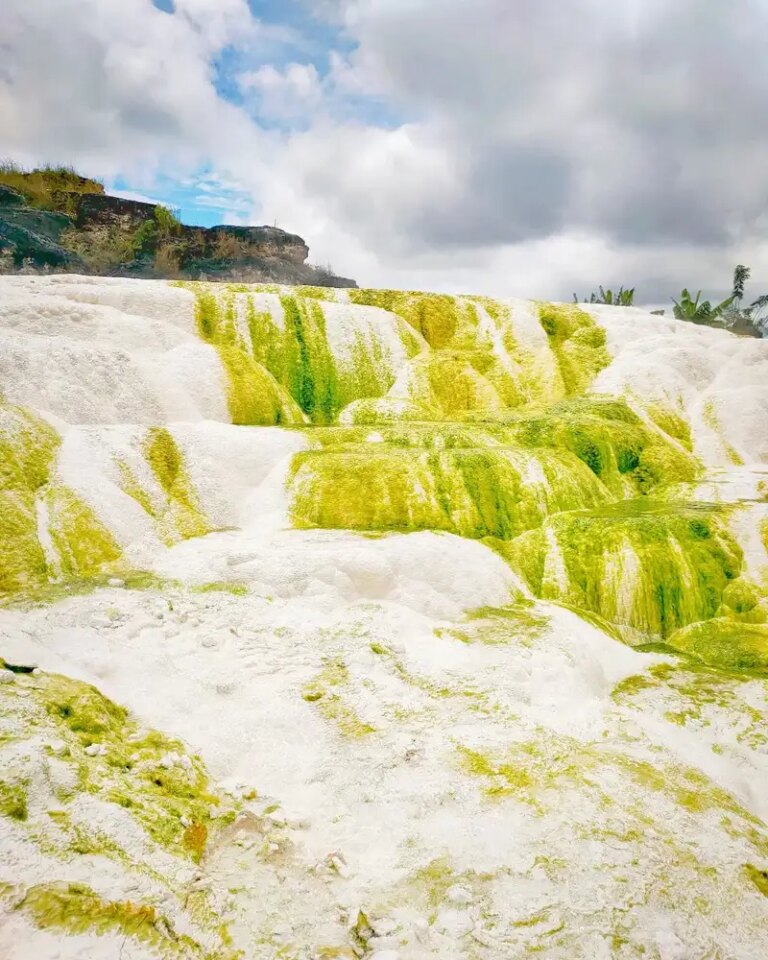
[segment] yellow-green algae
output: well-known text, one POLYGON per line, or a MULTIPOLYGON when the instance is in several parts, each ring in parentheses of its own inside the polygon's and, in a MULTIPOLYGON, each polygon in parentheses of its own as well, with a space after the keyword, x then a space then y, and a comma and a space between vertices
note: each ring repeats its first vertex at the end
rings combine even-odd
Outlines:
POLYGON ((216 348, 227 376, 228 385, 227 397, 231 421, 237 425, 256 425, 297 424, 303 421, 301 411, 287 393, 267 370, 254 359, 250 346, 241 333, 237 321, 237 311, 244 294, 226 285, 217 290, 216 284, 182 283, 183 287, 192 291, 196 297, 195 314, 198 333, 203 340, 216 348))
POLYGON ((61 442, 57 433, 50 425, 24 408, 7 404, 0 399, 0 542, 0 595, 18 596, 38 590, 54 578, 88 578, 121 557, 121 547, 88 504, 54 478, 55 459, 61 442), (41 516, 45 521, 54 555, 48 555, 39 538, 41 516))
POLYGON ((60 931, 72 936, 85 934, 106 935, 110 934, 144 943, 163 958, 199 958, 203 960, 235 960, 239 955, 224 948, 210 950, 188 935, 177 933, 168 917, 153 905, 128 901, 112 901, 103 899, 86 884, 59 882, 38 884, 27 889, 22 898, 13 903, 13 909, 27 914, 39 928, 60 931))
POLYGON ((762 685, 764 700, 768 694, 768 681, 752 672, 730 672, 706 666, 696 658, 683 656, 674 664, 667 662, 654 664, 644 673, 631 676, 618 683, 611 694, 617 703, 643 711, 650 709, 663 712, 665 719, 680 726, 690 726, 698 731, 709 729, 716 735, 721 731, 725 732, 725 740, 713 743, 713 752, 732 751, 735 743, 760 752, 768 745, 764 710, 759 709, 759 699, 755 699, 762 685))
POLYGON ((0 593, 14 592, 46 579, 48 572, 47 559, 38 538, 36 498, 49 482, 53 462, 61 440, 52 427, 26 409, 4 403, 0 397, 0 543, 0 593))
POLYGON ((336 726, 342 735, 351 739, 359 739, 375 732, 373 727, 362 721, 349 702, 345 692, 350 684, 349 669, 342 658, 328 658, 321 670, 313 679, 304 685, 302 692, 303 699, 317 707, 324 718, 336 726))
POLYGON ((592 316, 575 304, 542 303, 538 306, 540 323, 548 337, 551 349, 557 360, 564 390, 567 396, 583 393, 590 385, 599 372, 609 365, 611 358, 606 346, 606 333, 595 321, 592 316))
POLYGON ((210 826, 211 809, 221 802, 210 788, 206 775, 198 758, 181 761, 187 754, 182 744, 154 731, 143 731, 125 709, 111 702, 92 686, 65 677, 37 672, 33 675, 17 677, 16 682, 3 688, 2 711, 4 719, 15 717, 18 722, 44 729, 65 745, 60 757, 77 772, 78 789, 98 795, 126 809, 159 845, 180 856, 192 856, 186 841, 184 821, 210 826), (84 752, 94 744, 103 749, 93 757, 84 752))
POLYGON ((738 466, 744 466, 744 461, 740 454, 735 449, 726 439, 713 401, 709 400, 704 404, 703 411, 703 417, 704 421, 717 436, 726 455, 728 461, 731 465, 738 466))
POLYGON ((627 625, 643 632, 667 637, 680 627, 716 616, 726 586, 740 575, 742 560, 740 548, 728 530, 722 510, 715 505, 662 503, 645 500, 623 501, 594 510, 563 513, 550 517, 540 529, 523 534, 508 546, 507 556, 537 596, 566 602, 599 614, 613 623, 627 625))
POLYGON ((4 772, 0 794, 0 815, 13 822, 52 864, 60 862, 63 881, 73 857, 102 857, 115 861, 124 871, 140 873, 166 889, 206 935, 205 944, 220 942, 221 949, 205 946, 190 937, 178 935, 154 898, 149 902, 108 902, 83 885, 55 882, 24 888, 7 886, 3 893, 12 908, 27 913, 37 925, 73 934, 118 932, 157 945, 161 957, 201 956, 209 960, 231 956, 225 947, 229 937, 205 892, 187 889, 180 877, 191 876, 163 866, 169 854, 192 865, 204 856, 209 837, 234 818, 237 808, 213 789, 200 760, 188 754, 182 743, 141 727, 126 711, 87 684, 61 676, 38 672, 17 675, 13 683, 0 686, 0 767, 4 772), (143 831, 146 839, 137 846, 136 835, 120 827, 120 818, 99 820, 99 825, 83 824, 80 798, 85 792, 104 808, 111 804, 121 807, 143 831), (46 785, 27 797, 27 780, 33 775, 46 785), (163 938, 157 941, 143 921, 149 917, 163 938), (72 775, 50 777, 55 767, 68 769, 72 775), (157 843, 160 860, 147 852, 157 843), (26 739, 30 749, 19 752, 26 739))
POLYGON ((723 618, 716 618, 692 624, 673 633, 669 639, 670 646, 692 655, 709 665, 742 672, 750 672, 768 676, 768 624, 762 623, 756 624, 723 618))
POLYGON ((172 540, 178 537, 185 539, 205 535, 213 530, 201 509, 181 451, 169 431, 165 428, 155 427, 149 430, 143 445, 144 456, 166 499, 166 509, 157 517, 164 538, 172 540))
POLYGON ((371 443, 349 451, 330 449, 302 452, 294 457, 292 475, 292 516, 296 525, 363 530, 443 530, 465 536, 510 538, 541 523, 552 510, 593 506, 608 499, 607 491, 575 456, 555 451, 532 452, 510 448, 453 449, 440 452, 415 451, 371 443))
POLYGON ((89 577, 120 558, 122 549, 108 529, 96 516, 93 510, 70 490, 62 486, 54 486, 47 491, 46 500, 48 510, 50 535, 57 552, 61 572, 67 577, 89 577))
POLYGON ((430 347, 438 350, 446 347, 450 344, 456 345, 455 339, 465 325, 465 315, 474 309, 473 305, 462 298, 447 295, 389 290, 351 289, 348 294, 351 302, 358 305, 378 307, 401 317, 426 340, 430 347))
MULTIPOLYGON (((298 287, 294 292, 278 291, 283 323, 275 319, 269 309, 259 309, 254 298, 267 289, 195 283, 182 285, 195 293, 198 334, 217 348, 229 377, 229 403, 233 424, 297 425, 307 420, 314 423, 331 423, 344 406, 359 398, 383 396, 393 384, 395 377, 388 349, 372 329, 355 331, 347 356, 341 357, 334 355, 328 340, 323 302, 311 292, 298 287)), ((406 353, 411 356, 420 349, 416 339, 404 325, 397 330, 406 353)))

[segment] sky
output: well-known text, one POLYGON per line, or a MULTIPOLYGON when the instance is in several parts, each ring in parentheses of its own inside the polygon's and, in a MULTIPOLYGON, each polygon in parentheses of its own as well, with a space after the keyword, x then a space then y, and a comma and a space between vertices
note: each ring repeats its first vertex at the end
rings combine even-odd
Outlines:
POLYGON ((128 196, 158 200, 178 209, 187 223, 269 223, 304 236, 313 260, 364 285, 556 299, 586 294, 598 286, 635 286, 640 303, 664 304, 684 286, 725 296, 736 262, 751 265, 753 296, 768 292, 768 0, 202 0, 4 0, 0 28, 0 157, 26 164, 68 163, 128 196))

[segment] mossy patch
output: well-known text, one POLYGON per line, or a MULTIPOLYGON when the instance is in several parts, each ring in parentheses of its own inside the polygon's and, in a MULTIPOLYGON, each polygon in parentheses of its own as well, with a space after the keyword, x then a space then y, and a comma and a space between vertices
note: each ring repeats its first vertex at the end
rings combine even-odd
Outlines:
POLYGON ((758 624, 746 623, 724 618, 717 618, 703 622, 695 623, 673 633, 668 641, 671 646, 696 657, 708 665, 732 671, 753 673, 768 676, 768 624, 762 623, 758 624))
POLYGON ((648 499, 616 503, 596 510, 560 514, 549 519, 541 529, 524 534, 508 546, 507 556, 537 596, 561 601, 597 613, 612 623, 629 626, 641 632, 667 637, 683 626, 713 617, 720 606, 725 588, 741 574, 742 552, 727 528, 723 512, 716 506, 654 502, 648 499))
POLYGON ((28 888, 23 898, 14 905, 14 909, 28 915, 39 928, 66 933, 72 936, 87 934, 108 935, 132 939, 146 945, 162 957, 175 958, 198 958, 202 960, 234 960, 235 955, 224 951, 211 951, 187 934, 179 934, 173 928, 171 921, 152 904, 129 901, 112 901, 103 899, 91 888, 84 884, 60 882, 40 884, 28 888))
POLYGON ((374 727, 362 721, 349 701, 350 674, 345 662, 339 658, 329 658, 319 673, 302 688, 302 696, 305 701, 315 705, 325 719, 335 725, 343 736, 353 739, 359 739, 375 732, 374 727))
POLYGON ((72 491, 62 486, 54 486, 47 491, 46 500, 48 510, 50 535, 57 552, 61 571, 67 578, 88 577, 98 573, 106 566, 118 560, 122 554, 122 549, 110 531, 97 517, 93 509, 72 491))
POLYGON ((599 372, 609 365, 611 358, 607 349, 605 332, 595 321, 592 316, 575 304, 541 303, 539 307, 539 317, 541 325, 548 337, 551 349, 557 361, 565 394, 571 396, 585 392, 599 372))
POLYGON ((329 448, 299 453, 294 457, 291 483, 293 520, 297 525, 362 530, 442 530, 473 538, 494 537, 508 539, 541 524, 550 512, 600 504, 610 496, 593 474, 571 454, 547 450, 532 452, 516 448, 485 447, 448 449, 437 452, 409 450, 381 443, 371 443, 344 450, 329 448))
POLYGON ((53 428, 26 409, 5 403, 0 399, 0 543, 0 593, 12 593, 44 581, 48 575, 48 561, 38 538, 38 525, 36 500, 49 482, 51 471, 61 439, 53 428))
POLYGON ((27 784, 23 782, 12 782, 0 777, 0 816, 4 816, 16 821, 26 821, 28 816, 27 784))
POLYGON ((153 731, 142 731, 124 708, 111 702, 93 687, 65 677, 49 674, 36 674, 28 689, 56 736, 67 745, 67 760, 77 771, 81 789, 102 796, 130 812, 156 842, 171 852, 180 855, 190 855, 189 845, 185 838, 184 822, 208 826, 211 821, 211 809, 220 802, 209 786, 207 778, 199 761, 188 757, 182 744, 153 731), (100 748, 94 755, 86 751, 94 745, 100 748))

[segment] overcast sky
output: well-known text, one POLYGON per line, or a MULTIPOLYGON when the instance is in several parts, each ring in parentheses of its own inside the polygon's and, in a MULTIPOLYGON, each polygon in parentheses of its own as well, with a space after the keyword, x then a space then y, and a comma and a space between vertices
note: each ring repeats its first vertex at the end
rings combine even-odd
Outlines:
POLYGON ((274 223, 304 236, 313 259, 368 285, 560 298, 604 284, 637 286, 641 302, 661 303, 685 285, 725 294, 736 262, 752 265, 754 296, 768 289, 768 0, 77 0, 3 0, 0 21, 0 156, 27 163, 67 162, 129 194, 154 198, 179 207, 188 222, 274 223))

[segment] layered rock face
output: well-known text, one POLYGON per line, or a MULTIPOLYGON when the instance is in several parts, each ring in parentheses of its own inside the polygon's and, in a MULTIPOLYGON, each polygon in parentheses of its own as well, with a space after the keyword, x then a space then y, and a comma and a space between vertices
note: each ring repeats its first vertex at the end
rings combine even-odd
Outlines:
POLYGON ((550 958, 756 958, 768 954, 768 344, 627 309, 350 289, 32 276, 0 278, 0 785, 0 953, 11 958, 209 957, 550 958))
POLYGON ((266 226, 200 228, 182 225, 154 204, 128 200, 98 192, 69 192, 56 194, 47 202, 58 204, 60 210, 34 208, 16 189, 0 183, 0 255, 6 263, 6 272, 52 270, 113 276, 204 279, 240 282, 276 281, 282 283, 323 285, 342 288, 355 287, 355 282, 306 263, 310 250, 302 238, 278 228, 266 226))

